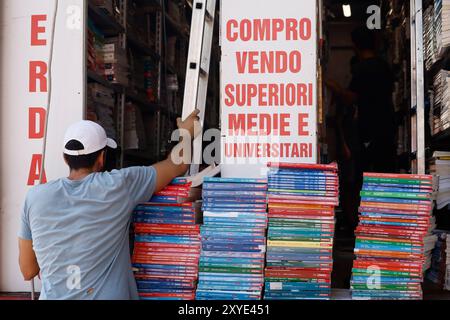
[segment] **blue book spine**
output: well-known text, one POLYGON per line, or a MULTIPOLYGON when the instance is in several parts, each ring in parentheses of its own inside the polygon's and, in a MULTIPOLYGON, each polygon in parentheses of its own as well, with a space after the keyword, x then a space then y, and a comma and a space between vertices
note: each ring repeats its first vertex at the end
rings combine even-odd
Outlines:
POLYGON ((430 201, 422 200, 405 199, 393 198, 388 198, 368 197, 363 197, 362 196, 361 201, 372 202, 395 203, 406 204, 424 204, 429 202, 430 201))
POLYGON ((260 179, 240 178, 227 178, 209 177, 205 177, 203 182, 206 183, 240 183, 259 184, 267 184, 267 180, 265 179, 260 179))

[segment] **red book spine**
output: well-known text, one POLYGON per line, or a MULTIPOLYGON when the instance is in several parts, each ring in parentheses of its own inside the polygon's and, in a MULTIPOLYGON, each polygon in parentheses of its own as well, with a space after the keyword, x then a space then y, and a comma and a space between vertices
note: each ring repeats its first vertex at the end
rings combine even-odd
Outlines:
POLYGON ((189 191, 177 190, 162 190, 162 191, 155 193, 154 196, 166 196, 183 197, 188 197, 189 195, 189 191))
POLYGON ((278 168, 293 169, 303 169, 320 170, 331 171, 335 171, 339 168, 338 167, 337 163, 325 164, 306 164, 284 163, 268 162, 268 167, 278 168))
POLYGON ((294 209, 270 208, 268 213, 279 214, 295 214, 317 216, 334 216, 334 210, 327 210, 299 209, 294 209))
POLYGON ((397 179, 412 179, 423 180, 432 181, 433 177, 430 175, 423 175, 403 174, 399 174, 379 173, 364 173, 364 177, 382 178, 397 179))
POLYGON ((191 202, 185 203, 156 203, 146 202, 144 203, 139 204, 141 205, 158 207, 180 207, 189 208, 193 208, 195 207, 194 203, 189 203, 191 202))

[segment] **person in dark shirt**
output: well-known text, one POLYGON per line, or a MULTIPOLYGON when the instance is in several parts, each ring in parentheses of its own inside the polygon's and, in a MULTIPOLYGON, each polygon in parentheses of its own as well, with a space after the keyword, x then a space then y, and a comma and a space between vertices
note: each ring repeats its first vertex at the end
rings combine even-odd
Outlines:
POLYGON ((354 230, 358 222, 357 215, 357 210, 359 202, 359 191, 362 186, 363 172, 394 172, 396 168, 396 159, 394 109, 392 101, 394 78, 388 63, 378 56, 375 49, 375 38, 373 32, 364 27, 359 27, 352 32, 352 39, 356 56, 351 62, 352 78, 349 88, 345 89, 335 82, 327 79, 326 84, 333 93, 338 105, 337 123, 339 140, 338 148, 341 160, 342 170, 342 203, 350 230, 354 230))
POLYGON ((348 107, 357 106, 357 124, 361 155, 361 170, 365 172, 395 172, 395 116, 392 98, 394 79, 391 69, 387 62, 377 56, 375 49, 375 38, 373 32, 364 27, 359 27, 352 32, 352 39, 358 60, 353 67, 352 78, 349 89, 344 89, 336 83, 327 79, 326 83, 331 90, 339 99, 341 103, 348 107))

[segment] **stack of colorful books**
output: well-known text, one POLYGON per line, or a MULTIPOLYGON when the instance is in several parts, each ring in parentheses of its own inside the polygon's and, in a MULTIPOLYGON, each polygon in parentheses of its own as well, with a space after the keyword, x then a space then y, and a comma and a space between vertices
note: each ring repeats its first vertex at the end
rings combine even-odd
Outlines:
POLYGON ((431 251, 429 242, 433 240, 429 235, 434 222, 431 216, 432 206, 431 196, 432 188, 432 176, 424 175, 390 174, 365 173, 360 207, 360 221, 356 231, 355 256, 351 283, 352 295, 354 299, 422 299, 422 293, 421 284, 423 280, 424 265, 426 261, 426 251, 431 251))
POLYGON ((209 178, 205 178, 203 185, 203 212, 204 222, 201 228, 201 234, 202 248, 199 267, 199 280, 196 298, 200 300, 244 300, 261 299, 263 284, 264 258, 266 245, 267 214, 266 209, 267 181, 255 179, 209 178))
POLYGON ((200 240, 201 204, 195 201, 195 194, 200 194, 183 178, 177 178, 166 189, 154 195, 150 202, 135 207, 134 216, 135 240, 132 261, 140 298, 146 300, 191 300, 195 299, 195 293, 198 276, 198 267, 201 244, 200 240))
POLYGON ((450 211, 450 152, 440 151, 435 151, 429 163, 430 174, 434 176, 434 184, 433 188, 434 194, 433 200, 434 198, 436 205, 436 209, 444 211, 447 213, 450 211))
POLYGON ((268 216, 269 220, 265 278, 265 299, 330 299, 331 276, 333 264, 332 254, 335 220, 334 210, 338 203, 338 196, 339 190, 336 164, 325 165, 307 164, 269 164, 270 170, 268 174, 268 201, 269 209, 268 216))

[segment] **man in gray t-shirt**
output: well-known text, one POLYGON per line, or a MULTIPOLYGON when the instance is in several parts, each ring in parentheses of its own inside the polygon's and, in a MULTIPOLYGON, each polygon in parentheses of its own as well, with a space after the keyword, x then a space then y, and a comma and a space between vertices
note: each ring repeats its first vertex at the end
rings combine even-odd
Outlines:
MULTIPOLYGON (((103 128, 91 121, 82 121, 73 125, 67 130, 65 138, 64 158, 70 169, 69 177, 56 180, 34 187, 28 192, 21 217, 21 226, 19 231, 20 267, 25 280, 30 280, 39 274, 42 281, 41 299, 138 299, 136 285, 131 268, 129 245, 129 228, 133 209, 138 204, 149 200, 153 193, 163 189, 174 178, 185 173, 188 169, 188 164, 176 164, 171 156, 166 160, 149 167, 135 167, 107 172, 101 172, 104 166, 106 147, 117 148, 116 143, 107 137, 103 128)), ((178 121, 178 128, 187 130, 194 138, 194 122, 198 121, 198 111, 195 112, 183 122, 178 121)))

